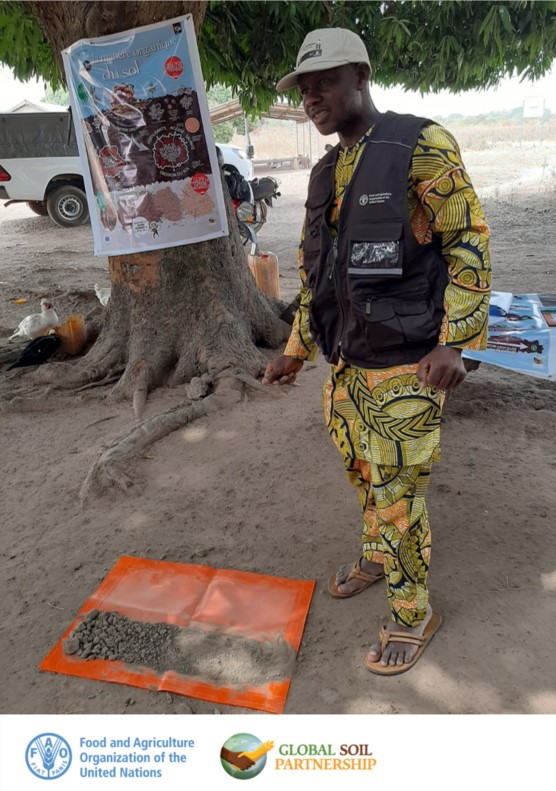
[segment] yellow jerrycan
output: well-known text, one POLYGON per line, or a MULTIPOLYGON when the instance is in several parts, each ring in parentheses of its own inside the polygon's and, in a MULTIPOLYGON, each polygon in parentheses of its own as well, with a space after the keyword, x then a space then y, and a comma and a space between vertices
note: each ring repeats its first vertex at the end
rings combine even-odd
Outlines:
POLYGON ((86 343, 86 335, 84 317, 81 315, 72 315, 63 323, 54 329, 61 340, 61 350, 66 353, 72 355, 80 354, 86 343))
POLYGON ((255 255, 248 255, 248 265, 260 290, 272 297, 280 298, 279 270, 278 259, 276 255, 270 252, 260 252, 255 255))

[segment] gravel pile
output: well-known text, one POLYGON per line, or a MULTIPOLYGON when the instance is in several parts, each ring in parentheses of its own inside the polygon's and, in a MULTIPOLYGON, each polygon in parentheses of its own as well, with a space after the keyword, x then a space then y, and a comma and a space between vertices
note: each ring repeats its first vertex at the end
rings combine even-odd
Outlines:
POLYGON ((63 649, 66 654, 74 654, 84 659, 119 660, 131 665, 144 665, 159 671, 167 670, 165 657, 173 645, 178 628, 169 624, 161 623, 148 623, 132 620, 117 613, 92 610, 76 628, 70 637, 64 640, 63 649))
POLYGON ((208 682, 231 686, 258 685, 291 676, 296 651, 283 640, 261 641, 221 632, 179 627, 165 623, 150 623, 133 620, 117 613, 92 610, 63 643, 64 653, 84 659, 118 660, 130 666, 147 668, 159 674, 173 671, 185 676, 193 676, 208 682))

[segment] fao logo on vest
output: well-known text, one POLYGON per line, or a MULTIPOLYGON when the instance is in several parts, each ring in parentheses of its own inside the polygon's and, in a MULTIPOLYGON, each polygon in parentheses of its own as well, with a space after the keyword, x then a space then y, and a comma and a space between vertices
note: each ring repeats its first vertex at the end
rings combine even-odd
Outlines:
POLYGON ((36 777, 48 780, 55 779, 63 775, 70 766, 72 758, 71 748, 65 738, 53 733, 44 733, 34 738, 27 747, 25 756, 28 768, 36 777))
POLYGON ((363 207, 372 204, 382 204, 388 202, 392 197, 392 193, 388 192, 381 192, 379 193, 361 194, 359 197, 359 205, 363 207))

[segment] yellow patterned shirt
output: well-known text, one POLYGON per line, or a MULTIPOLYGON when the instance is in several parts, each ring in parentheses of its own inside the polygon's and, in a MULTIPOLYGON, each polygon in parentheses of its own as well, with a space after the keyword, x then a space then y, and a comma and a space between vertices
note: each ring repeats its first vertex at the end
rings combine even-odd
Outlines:
MULTIPOLYGON (((438 343, 458 348, 485 349, 491 280, 489 249, 489 230, 481 207, 463 163, 457 142, 447 130, 437 124, 430 124, 422 129, 413 153, 411 165, 408 175, 408 207, 413 232, 420 243, 429 243, 435 235, 441 240, 442 252, 448 267, 449 281, 445 294, 445 314, 438 343)), ((284 355, 312 361, 317 355, 317 348, 309 329, 308 305, 312 297, 306 285, 301 245, 297 254, 301 281, 301 302, 284 355)), ((340 150, 335 175, 336 187, 335 200, 329 219, 331 230, 335 233, 343 195, 352 177, 371 130, 369 130, 354 147, 340 150)))

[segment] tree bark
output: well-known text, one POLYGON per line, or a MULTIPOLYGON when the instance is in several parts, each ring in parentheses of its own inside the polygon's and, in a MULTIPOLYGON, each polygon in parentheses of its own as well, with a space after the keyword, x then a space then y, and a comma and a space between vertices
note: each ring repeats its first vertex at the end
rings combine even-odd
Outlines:
POLYGON ((259 291, 246 263, 245 253, 233 216, 229 211, 230 236, 198 244, 109 259, 112 290, 103 329, 92 349, 78 364, 45 365, 35 373, 39 381, 72 388, 103 379, 119 368, 123 373, 112 394, 115 399, 132 398, 140 385, 146 383, 147 392, 162 384, 176 385, 206 373, 213 377, 226 368, 239 368, 256 377, 265 361, 258 347, 276 348, 288 336, 289 326, 279 318, 280 305, 259 291))
POLYGON ((61 51, 79 39, 94 37, 116 33, 188 14, 192 15, 197 37, 205 15, 208 0, 148 0, 93 0, 69 2, 53 0, 24 0, 26 4, 37 18, 45 36, 51 44, 62 68, 61 51))
MULTIPOLYGON (((113 398, 133 398, 136 414, 140 415, 147 392, 162 384, 178 384, 205 373, 213 377, 226 368, 240 368, 252 376, 257 376, 264 360, 257 346, 276 347, 287 337, 289 328, 279 317, 281 306, 258 290, 248 269, 235 218, 227 201, 230 236, 207 242, 131 255, 109 257, 109 271, 112 288, 104 325, 96 342, 87 355, 75 365, 45 365, 36 374, 38 381, 76 389, 91 382, 107 380, 121 372, 121 377, 112 391, 113 398)), ((45 35, 57 53, 79 39, 110 34, 190 13, 198 35, 204 16, 208 0, 191 2, 57 2, 30 0, 26 3, 37 17, 45 35)))

